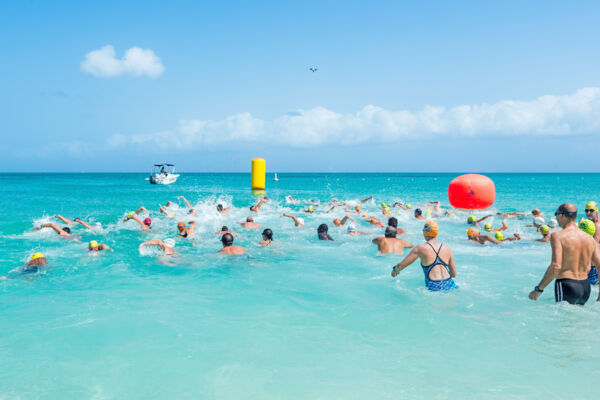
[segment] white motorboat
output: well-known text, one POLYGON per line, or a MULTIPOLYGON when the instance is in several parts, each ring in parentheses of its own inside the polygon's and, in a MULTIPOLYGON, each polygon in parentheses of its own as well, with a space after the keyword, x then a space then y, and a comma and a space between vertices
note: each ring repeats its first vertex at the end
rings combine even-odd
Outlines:
POLYGON ((151 184, 160 184, 165 185, 175 183, 180 175, 175 173, 175 169, 173 164, 163 163, 165 164, 155 164, 154 169, 149 178, 145 180, 149 180, 151 184))
POLYGON ((274 175, 274 179, 272 180, 276 181, 280 181, 279 180, 276 172, 274 175))

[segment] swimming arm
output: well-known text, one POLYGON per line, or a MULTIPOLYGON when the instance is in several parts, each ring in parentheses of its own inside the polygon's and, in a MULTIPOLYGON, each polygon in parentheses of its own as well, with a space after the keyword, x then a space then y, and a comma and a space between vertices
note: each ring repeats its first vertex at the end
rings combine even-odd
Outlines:
POLYGON ((136 215, 132 215, 132 216, 127 218, 127 220, 132 219, 134 220, 139 224, 146 229, 146 225, 140 220, 138 219, 136 215))
POLYGON ((87 223, 83 221, 79 218, 75 218, 74 221, 79 223, 88 229, 93 229, 93 227, 87 223))
POLYGON ((140 250, 144 247, 154 245, 158 246, 164 249, 165 246, 161 239, 153 239, 148 241, 147 241, 140 244, 138 248, 140 250))
POLYGON ((186 198, 183 196, 179 196, 176 198, 181 199, 182 199, 187 207, 191 209, 193 208, 186 198))
POLYGON ((485 216, 480 219, 479 218, 476 222, 478 223, 483 221, 488 218, 493 216, 493 214, 492 214, 485 216))
POLYGON ((68 224, 72 224, 73 222, 73 221, 66 218, 61 215, 57 215, 59 214, 55 215, 54 216, 54 217, 60 219, 63 223, 68 224))
POLYGON ((418 247, 414 247, 411 251, 402 261, 393 267, 391 275, 392 277, 396 277, 401 271, 410 265, 415 261, 416 261, 419 256, 419 252, 418 247))
POLYGON ((193 235, 194 233, 194 231, 197 225, 197 222, 195 221, 190 221, 188 222, 189 226, 189 229, 188 227, 187 231, 189 235, 193 235))
POLYGON ((361 203, 365 203, 367 201, 372 199, 372 196, 370 196, 366 198, 362 200, 361 199, 361 203))
POLYGON ((62 235, 63 235, 64 231, 55 224, 53 223, 49 223, 41 225, 41 228, 48 227, 53 229, 57 234, 62 235))

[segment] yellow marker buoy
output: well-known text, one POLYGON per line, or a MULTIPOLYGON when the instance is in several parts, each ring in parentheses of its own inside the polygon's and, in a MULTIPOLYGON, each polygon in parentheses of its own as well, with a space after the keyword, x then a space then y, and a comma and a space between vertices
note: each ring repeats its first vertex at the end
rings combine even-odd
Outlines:
POLYGON ((266 172, 266 163, 264 159, 260 158, 256 158, 252 160, 251 169, 251 188, 254 190, 265 190, 266 172))

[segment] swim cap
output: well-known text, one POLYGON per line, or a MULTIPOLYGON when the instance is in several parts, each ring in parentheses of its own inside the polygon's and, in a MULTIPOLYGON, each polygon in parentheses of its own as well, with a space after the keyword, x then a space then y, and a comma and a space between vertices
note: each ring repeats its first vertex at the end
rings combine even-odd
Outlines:
POLYGON ((532 213, 534 216, 540 214, 540 210, 536 208, 532 210, 532 213))
POLYGON ((486 231, 489 232, 492 230, 492 226, 491 223, 486 223, 485 226, 484 225, 486 231))
POLYGON ((594 222, 588 219, 583 219, 579 224, 579 228, 583 231, 587 233, 592 236, 595 234, 596 228, 594 222))
POLYGON ((386 203, 382 202, 381 205, 382 208, 387 208, 388 207, 386 203))
POLYGON ((540 231, 544 236, 548 234, 550 231, 549 227, 546 225, 541 225, 540 227, 540 231))
POLYGON ((128 217, 131 217, 136 213, 132 211, 127 214, 128 217))
POLYGON ((360 211, 361 209, 360 205, 356 205, 355 209, 356 211, 360 211))
POLYGON ((314 209, 312 205, 311 204, 308 208, 308 210, 309 212, 313 212, 314 209))
POLYGON ((347 231, 350 232, 354 231, 356 230, 354 225, 353 224, 349 224, 347 228, 347 231))
POLYGON ((406 204, 406 208, 411 209, 411 204, 406 204))
POLYGON ((473 224, 477 222, 477 218, 474 216, 472 215, 468 217, 467 222, 469 224, 473 224))
POLYGON ((539 226, 543 225, 545 221, 544 221, 543 217, 535 217, 533 223, 535 226, 539 226))
POLYGON ((466 232, 469 237, 473 236, 479 233, 479 232, 476 228, 472 227, 468 229, 467 230, 466 232))
POLYGON ((32 261, 39 258, 43 258, 45 256, 40 252, 36 252, 36 253, 32 255, 31 260, 32 261))
POLYGON ((504 237, 501 232, 495 232, 495 238, 500 241, 503 241, 504 239, 504 237))
POLYGON ((366 216, 368 215, 363 213, 361 216, 364 218, 368 217, 366 216))
POLYGON ((425 215, 430 215, 431 214, 431 210, 430 209, 426 209, 425 211, 425 215))
POLYGON ((595 211, 599 211, 599 209, 597 203, 593 201, 589 201, 586 205, 585 209, 594 209, 595 211))
POLYGON ((150 226, 152 221, 151 220, 150 218, 146 218, 145 220, 144 218, 144 224, 150 226))
POLYGON ((98 248, 99 246, 97 241, 93 240, 89 242, 89 248, 91 249, 98 248))
POLYGON ((558 224, 556 219, 555 218, 551 218, 548 224, 550 228, 556 228, 558 224))
POLYGON ((298 217, 297 220, 302 224, 304 224, 304 219, 300 217, 298 217))
POLYGON ((423 231, 425 236, 429 238, 436 238, 439 232, 439 228, 436 222, 432 220, 426 222, 423 229, 423 231))
POLYGON ((180 221, 182 222, 179 222, 177 226, 179 230, 180 229, 185 228, 185 226, 186 226, 184 222, 180 221))
POLYGON ((174 248, 176 243, 174 239, 170 238, 166 239, 163 242, 166 246, 170 248, 174 248))

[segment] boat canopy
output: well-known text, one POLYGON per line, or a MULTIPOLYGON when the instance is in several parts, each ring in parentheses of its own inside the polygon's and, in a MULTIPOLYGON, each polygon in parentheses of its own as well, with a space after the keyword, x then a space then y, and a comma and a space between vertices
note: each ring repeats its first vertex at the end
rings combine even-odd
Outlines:
POLYGON ((174 166, 174 164, 164 163, 162 164, 154 164, 155 167, 170 166, 174 166))

